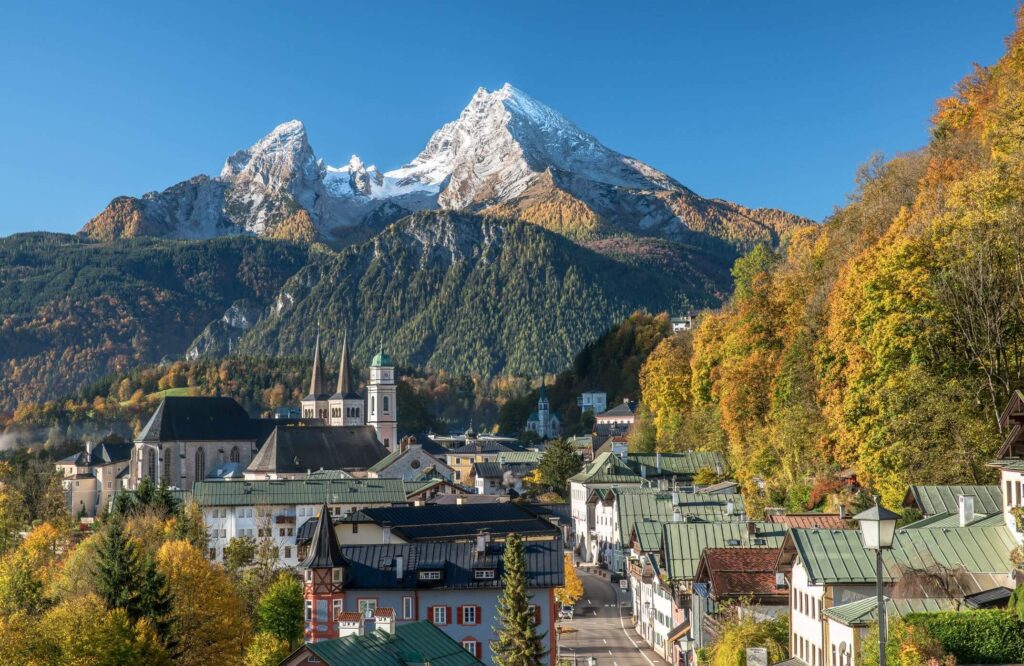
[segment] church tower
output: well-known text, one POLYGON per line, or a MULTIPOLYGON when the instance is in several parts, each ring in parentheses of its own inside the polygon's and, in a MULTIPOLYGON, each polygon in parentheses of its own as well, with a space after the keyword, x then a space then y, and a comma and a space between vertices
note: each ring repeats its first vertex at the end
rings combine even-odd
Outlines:
POLYGON ((306 557, 299 566, 303 570, 304 622, 304 640, 312 643, 338 637, 339 633, 337 620, 343 608, 345 579, 347 563, 341 552, 328 506, 325 502, 321 507, 317 525, 306 557))
POLYGON ((302 418, 312 418, 328 420, 329 412, 329 400, 330 396, 325 390, 325 382, 323 376, 323 365, 320 346, 320 335, 318 330, 315 346, 311 380, 308 395, 301 400, 302 418))
POLYGON ((546 392, 546 374, 542 379, 542 385, 538 401, 538 415, 539 423, 537 433, 542 440, 547 439, 553 435, 550 431, 550 407, 546 392))
POLYGON ((360 426, 365 425, 365 403, 363 398, 356 390, 356 385, 351 376, 350 360, 346 334, 343 342, 337 387, 335 394, 331 396, 329 403, 330 407, 330 416, 329 423, 333 426, 360 426))
POLYGON ((367 388, 368 410, 367 424, 373 426, 377 433, 378 439, 390 450, 398 446, 397 433, 397 388, 392 358, 381 349, 372 359, 370 370, 370 378, 367 388))

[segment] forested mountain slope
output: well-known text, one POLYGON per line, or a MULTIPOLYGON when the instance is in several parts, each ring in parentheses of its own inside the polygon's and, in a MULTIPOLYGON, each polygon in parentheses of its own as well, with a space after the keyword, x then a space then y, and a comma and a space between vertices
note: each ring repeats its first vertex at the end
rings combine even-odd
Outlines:
POLYGON ((802 505, 813 487, 828 487, 839 468, 853 468, 861 482, 880 490, 886 503, 898 507, 908 483, 979 483, 993 478, 985 465, 1000 441, 996 417, 1013 389, 1021 387, 1024 368, 1024 236, 1021 232, 1024 189, 1024 41, 1019 26, 1004 56, 991 68, 977 70, 958 85, 955 95, 939 102, 928 147, 888 161, 873 159, 858 176, 858 186, 849 204, 820 227, 795 232, 780 254, 760 247, 735 266, 736 292, 724 310, 704 317, 692 337, 666 341, 650 358, 641 377, 645 405, 661 446, 703 446, 720 441, 750 492, 757 495, 755 476, 769 480, 761 501, 802 505))

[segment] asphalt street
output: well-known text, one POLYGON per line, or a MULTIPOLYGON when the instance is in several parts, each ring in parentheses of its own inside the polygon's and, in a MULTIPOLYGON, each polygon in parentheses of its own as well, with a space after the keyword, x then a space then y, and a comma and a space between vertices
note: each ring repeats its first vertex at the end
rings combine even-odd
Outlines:
POLYGON ((577 666, 587 666, 589 657, 595 657, 597 666, 669 666, 668 662, 656 655, 634 630, 630 622, 629 593, 607 579, 580 569, 579 573, 584 589, 584 597, 575 605, 574 620, 558 623, 569 630, 561 634, 560 645, 562 659, 576 659, 577 666))

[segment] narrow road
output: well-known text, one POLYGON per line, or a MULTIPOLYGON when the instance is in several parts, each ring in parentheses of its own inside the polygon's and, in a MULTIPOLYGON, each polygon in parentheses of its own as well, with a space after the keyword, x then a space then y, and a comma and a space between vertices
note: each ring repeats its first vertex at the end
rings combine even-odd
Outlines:
POLYGON ((579 573, 584 589, 584 597, 575 605, 574 620, 559 623, 564 629, 560 642, 562 659, 570 659, 575 656, 579 666, 586 666, 588 657, 595 657, 597 666, 669 666, 668 662, 659 657, 641 638, 632 627, 628 609, 621 609, 621 603, 629 604, 629 594, 604 578, 580 569, 579 573))

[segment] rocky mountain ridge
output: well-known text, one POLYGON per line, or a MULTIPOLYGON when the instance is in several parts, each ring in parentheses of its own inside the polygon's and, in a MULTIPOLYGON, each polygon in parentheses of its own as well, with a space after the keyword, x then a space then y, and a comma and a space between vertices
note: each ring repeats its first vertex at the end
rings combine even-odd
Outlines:
POLYGON ((304 125, 296 119, 282 124, 253 145, 230 156, 218 177, 197 176, 160 192, 115 199, 82 230, 88 236, 104 240, 141 235, 193 239, 242 234, 298 240, 318 239, 346 243, 364 239, 396 220, 417 210, 442 209, 516 217, 576 239, 625 234, 692 241, 710 238, 740 248, 759 242, 775 243, 786 228, 810 222, 782 211, 750 209, 722 200, 701 197, 657 169, 608 148, 553 109, 506 83, 496 91, 478 90, 458 118, 435 131, 424 148, 409 164, 385 173, 354 155, 346 166, 326 165, 312 150, 304 125))

